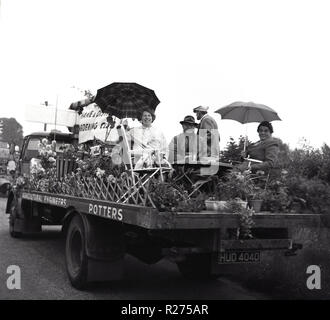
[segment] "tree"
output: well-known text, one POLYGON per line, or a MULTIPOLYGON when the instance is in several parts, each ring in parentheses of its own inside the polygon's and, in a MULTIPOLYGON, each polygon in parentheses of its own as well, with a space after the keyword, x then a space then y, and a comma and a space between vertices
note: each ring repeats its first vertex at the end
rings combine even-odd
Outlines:
MULTIPOLYGON (((244 142, 245 138, 242 136, 240 136, 237 143, 232 136, 226 146, 226 148, 220 152, 221 157, 222 161, 226 162, 230 162, 232 161, 236 162, 240 162, 242 161, 241 156, 241 154, 244 148, 244 142)), ((252 143, 249 141, 247 141, 247 145, 248 144, 252 143)))
POLYGON ((15 118, 0 118, 0 124, 1 128, 0 132, 0 140, 6 142, 10 144, 19 145, 17 146, 21 147, 23 140, 23 129, 20 123, 17 122, 15 118))

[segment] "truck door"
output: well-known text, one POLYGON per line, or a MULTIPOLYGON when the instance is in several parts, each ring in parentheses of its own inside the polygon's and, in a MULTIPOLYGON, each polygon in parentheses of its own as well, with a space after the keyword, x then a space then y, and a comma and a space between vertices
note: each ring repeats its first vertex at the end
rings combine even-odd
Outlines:
POLYGON ((19 170, 20 174, 25 174, 29 176, 30 174, 30 169, 31 159, 34 158, 38 158, 39 154, 38 149, 38 145, 40 142, 40 138, 34 137, 26 137, 24 140, 19 162, 19 170))

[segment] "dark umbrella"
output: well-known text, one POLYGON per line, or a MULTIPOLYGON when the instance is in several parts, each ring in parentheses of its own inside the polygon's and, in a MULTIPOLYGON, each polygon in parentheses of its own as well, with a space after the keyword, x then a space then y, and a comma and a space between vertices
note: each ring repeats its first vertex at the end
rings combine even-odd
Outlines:
POLYGON ((103 112, 108 113, 121 119, 124 118, 138 118, 139 113, 146 107, 154 110, 160 102, 154 91, 136 83, 125 83, 115 82, 98 90, 94 101, 100 108, 103 112))

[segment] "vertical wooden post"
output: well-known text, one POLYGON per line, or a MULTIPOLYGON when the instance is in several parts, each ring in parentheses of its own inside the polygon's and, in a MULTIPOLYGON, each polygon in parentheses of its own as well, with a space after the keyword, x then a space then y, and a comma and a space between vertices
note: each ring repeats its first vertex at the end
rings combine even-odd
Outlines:
POLYGON ((73 126, 73 145, 76 150, 78 148, 79 140, 79 125, 77 124, 73 126))
POLYGON ((130 169, 132 177, 133 185, 134 187, 135 185, 135 179, 133 169, 134 171, 132 159, 131 157, 130 146, 127 139, 126 132, 123 126, 122 126, 120 127, 123 139, 124 144, 124 148, 125 148, 124 152, 127 152, 129 164, 130 164, 130 169))
MULTIPOLYGON (((46 133, 47 129, 47 125, 48 124, 44 123, 44 130, 46 133)), ((47 108, 48 104, 48 101, 45 101, 45 105, 47 108)))

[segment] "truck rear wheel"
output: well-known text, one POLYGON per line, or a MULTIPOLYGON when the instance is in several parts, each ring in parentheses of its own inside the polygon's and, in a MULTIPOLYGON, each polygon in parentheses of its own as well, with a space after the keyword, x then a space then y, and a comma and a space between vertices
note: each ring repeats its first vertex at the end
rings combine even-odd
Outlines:
POLYGON ((10 236, 14 238, 18 238, 22 236, 22 233, 20 232, 15 231, 15 223, 17 216, 17 207, 15 201, 13 200, 10 205, 9 225, 9 230, 10 236))
POLYGON ((192 280, 204 280, 208 279, 210 280, 215 279, 219 277, 219 275, 212 274, 211 272, 212 254, 194 254, 186 257, 186 260, 178 262, 177 263, 178 268, 181 274, 186 278, 192 280))
POLYGON ((72 286, 78 289, 83 289, 87 285, 88 279, 88 258, 86 254, 85 244, 86 240, 85 228, 82 219, 76 214, 72 219, 69 226, 66 239, 65 255, 66 259, 66 266, 68 275, 72 286))

